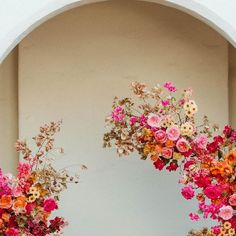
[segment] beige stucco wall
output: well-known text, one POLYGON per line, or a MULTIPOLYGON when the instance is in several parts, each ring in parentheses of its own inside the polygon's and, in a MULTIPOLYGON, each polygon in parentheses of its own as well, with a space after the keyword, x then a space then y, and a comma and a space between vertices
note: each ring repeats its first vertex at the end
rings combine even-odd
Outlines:
POLYGON ((18 84, 17 86, 18 78, 18 48, 15 48, 9 55, 5 60, 4 63, 0 65, 0 135, 1 133, 0 140, 0 156, 1 168, 6 172, 11 172, 15 173, 17 163, 18 159, 14 146, 16 139, 17 141, 18 133, 18 84))
POLYGON ((143 81, 153 85, 170 80, 182 88, 191 86, 195 91, 196 100, 200 107, 200 115, 208 114, 211 119, 222 125, 228 122, 228 65, 227 42, 213 30, 197 20, 176 10, 153 4, 135 1, 111 1, 103 3, 85 6, 70 11, 56 17, 41 26, 20 43, 19 50, 19 109, 20 137, 29 138, 34 135, 39 125, 50 120, 63 119, 64 123, 62 132, 58 140, 66 149, 66 160, 59 159, 60 165, 84 163, 89 167, 87 173, 82 175, 80 184, 70 189, 63 197, 61 213, 70 221, 70 226, 64 235, 103 236, 139 236, 148 235, 183 236, 192 227, 198 227, 187 219, 187 214, 194 209, 194 204, 182 200, 177 183, 176 175, 156 172, 149 161, 139 161, 136 155, 128 159, 116 159, 115 150, 102 150, 102 135, 104 131, 104 117, 110 110, 112 99, 115 95, 130 96, 129 83, 134 80, 143 81))
POLYGON ((229 100, 230 120, 230 124, 236 127, 236 92, 235 94, 236 88, 236 50, 233 46, 229 45, 229 100))

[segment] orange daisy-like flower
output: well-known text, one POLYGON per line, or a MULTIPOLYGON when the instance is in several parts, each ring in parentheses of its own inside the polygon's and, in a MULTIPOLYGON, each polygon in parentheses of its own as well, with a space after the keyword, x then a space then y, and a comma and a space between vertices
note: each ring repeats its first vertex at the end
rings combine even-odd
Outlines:
POLYGON ((236 164, 236 152, 233 150, 232 150, 225 156, 225 160, 231 165, 232 165, 236 164))
POLYGON ((22 196, 17 197, 13 204, 13 207, 16 209, 24 209, 27 204, 27 198, 26 197, 22 195, 22 196))
POLYGON ((0 199, 0 208, 7 209, 11 207, 12 205, 12 201, 13 203, 12 198, 12 197, 8 195, 3 195, 0 199))

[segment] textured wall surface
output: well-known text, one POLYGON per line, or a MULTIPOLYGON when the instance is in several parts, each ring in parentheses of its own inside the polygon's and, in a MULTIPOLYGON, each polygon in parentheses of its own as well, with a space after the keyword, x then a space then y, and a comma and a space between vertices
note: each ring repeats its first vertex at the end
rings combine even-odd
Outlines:
POLYGON ((11 52, 2 65, 0 65, 0 135, 1 133, 0 140, 0 157, 1 167, 4 171, 9 172, 15 172, 18 159, 17 155, 14 148, 14 144, 17 139, 18 135, 18 74, 18 49, 16 48, 11 52))
POLYGON ((194 203, 186 202, 180 196, 175 174, 158 173, 152 166, 151 162, 139 160, 136 155, 129 158, 117 159, 114 150, 102 150, 102 135, 104 131, 104 117, 110 112, 112 99, 115 95, 130 96, 129 85, 132 80, 144 81, 152 85, 171 79, 179 88, 191 87, 195 90, 196 100, 200 108, 199 116, 207 113, 211 119, 222 125, 228 121, 228 90, 227 86, 228 66, 227 42, 213 30, 197 20, 176 10, 149 3, 124 1, 108 2, 81 7, 58 16, 49 21, 30 34, 19 46, 19 111, 20 137, 29 138, 36 133, 38 125, 51 120, 64 119, 63 130, 58 137, 58 145, 64 145, 67 155, 59 160, 60 166, 85 163, 90 169, 81 176, 81 184, 74 186, 62 197, 61 211, 70 222, 70 226, 66 230, 65 236, 81 235, 86 236, 140 236, 147 235, 184 236, 191 227, 196 226, 188 220, 187 214, 194 209, 194 203))
POLYGON ((236 88, 236 49, 230 45, 229 46, 229 100, 230 122, 235 128, 236 126, 236 92, 235 94, 236 88))
MULTIPOLYGON (((60 13, 79 6, 91 3, 100 2, 105 0, 43 0, 39 1, 25 0, 17 1, 19 0, 10 0, 6 1, 0 1, 0 26, 1 30, 0 41, 0 63, 20 41, 34 29, 41 24, 51 18, 60 13)), ((191 15, 203 21, 217 31, 235 46, 236 44, 236 21, 235 10, 236 4, 235 0, 157 0, 140 0, 143 1, 154 2, 178 9, 191 15)), ((115 0, 107 0, 111 2, 115 0)))

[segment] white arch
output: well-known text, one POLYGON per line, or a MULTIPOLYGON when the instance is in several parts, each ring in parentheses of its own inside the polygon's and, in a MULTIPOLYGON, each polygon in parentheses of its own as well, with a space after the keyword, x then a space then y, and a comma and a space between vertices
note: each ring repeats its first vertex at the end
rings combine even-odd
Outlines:
MULTIPOLYGON (((0 38, 0 64, 14 47, 26 36, 39 25, 51 18, 59 14, 75 7, 91 3, 106 1, 104 0, 42 0, 38 1, 26 0, 9 0, 0 2, 0 27, 1 31, 0 38)), ((155 0, 141 0, 160 4, 175 8, 185 12, 201 20, 213 28, 235 46, 236 46, 236 15, 233 10, 236 9, 236 0, 155 0)))

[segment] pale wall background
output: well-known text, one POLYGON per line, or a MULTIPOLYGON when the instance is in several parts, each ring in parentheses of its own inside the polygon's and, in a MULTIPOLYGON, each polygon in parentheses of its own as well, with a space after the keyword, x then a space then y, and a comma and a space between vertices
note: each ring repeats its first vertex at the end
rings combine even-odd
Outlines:
POLYGON ((3 170, 8 172, 11 171, 15 171, 18 160, 18 157, 15 151, 14 144, 18 137, 18 50, 16 47, 12 52, 5 60, 0 66, 0 135, 1 133, 0 140, 0 165, 3 170))
POLYGON ((214 31, 197 20, 176 10, 149 3, 122 1, 116 1, 84 6, 70 11, 56 17, 41 26, 20 43, 19 48, 19 129, 21 137, 30 138, 42 123, 53 120, 64 119, 63 129, 58 138, 58 143, 64 146, 67 154, 64 160, 60 158, 60 165, 67 165, 85 163, 90 169, 81 176, 81 184, 74 186, 63 196, 61 212, 69 221, 71 226, 66 229, 65 235, 102 236, 140 236, 147 235, 184 236, 191 227, 198 227, 189 221, 187 215, 197 205, 182 200, 177 183, 176 175, 156 172, 149 161, 144 162, 138 159, 137 155, 126 159, 118 159, 114 150, 102 150, 102 135, 104 131, 104 116, 110 112, 112 99, 115 95, 130 96, 129 85, 132 80, 144 81, 152 85, 170 80, 182 88, 191 86, 195 91, 197 102, 201 108, 200 115, 207 113, 211 119, 222 125, 228 121, 228 46, 226 41, 214 31))

